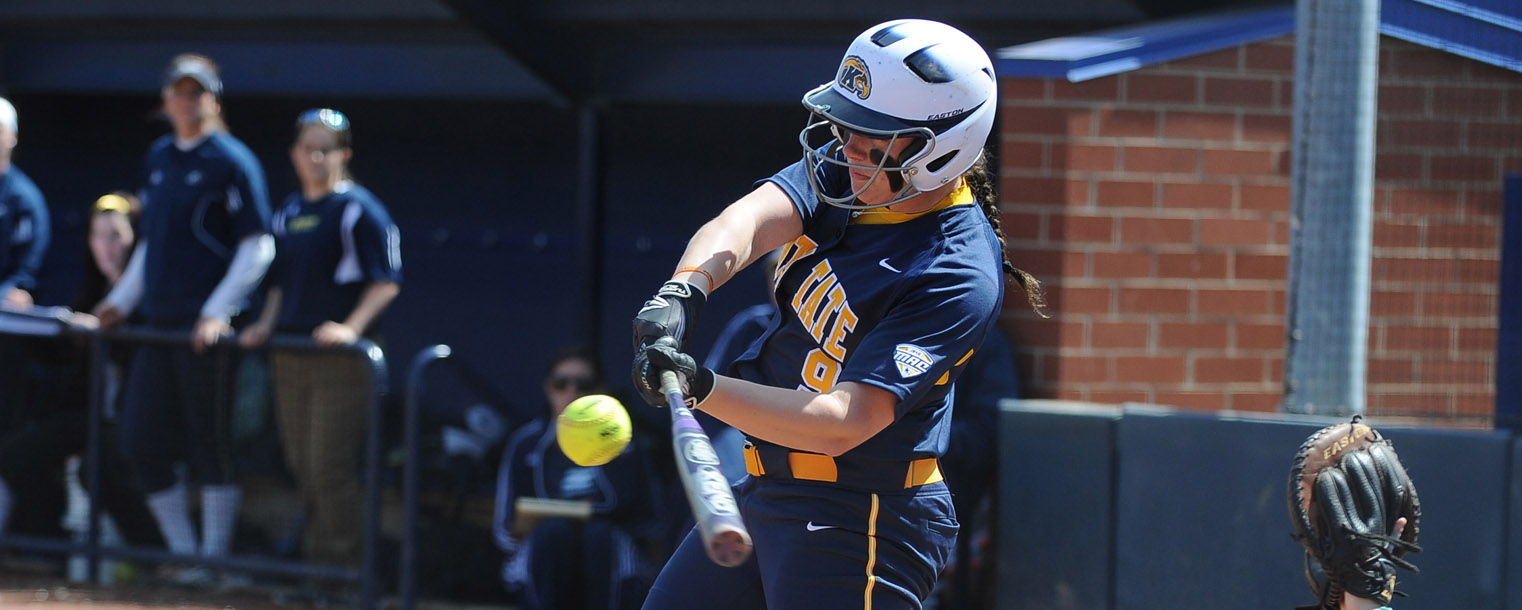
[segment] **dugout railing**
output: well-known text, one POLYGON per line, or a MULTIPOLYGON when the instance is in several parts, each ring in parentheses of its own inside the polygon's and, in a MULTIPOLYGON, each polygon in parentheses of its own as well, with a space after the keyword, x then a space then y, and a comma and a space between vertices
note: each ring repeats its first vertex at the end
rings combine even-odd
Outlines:
MULTIPOLYGON (((171 565, 200 565, 212 570, 238 571, 251 575, 293 577, 356 584, 360 586, 360 608, 377 608, 381 584, 381 545, 382 437, 385 420, 382 401, 388 390, 388 373, 383 349, 363 338, 348 346, 320 347, 307 336, 273 335, 259 350, 288 350, 302 352, 348 353, 366 362, 371 376, 367 410, 369 423, 364 444, 362 482, 365 489, 363 560, 358 570, 275 557, 232 554, 225 558, 179 555, 160 549, 101 544, 101 502, 96 500, 100 484, 106 389, 105 373, 112 345, 189 345, 190 334, 132 327, 103 331, 72 326, 67 308, 35 308, 24 310, 0 308, 0 335, 45 340, 84 342, 89 360, 87 434, 80 483, 91 499, 84 541, 0 533, 0 548, 86 558, 86 578, 97 583, 102 559, 119 559, 171 565)), ((211 349, 242 350, 229 338, 211 349)))
POLYGON ((478 372, 454 356, 449 345, 437 344, 421 349, 410 361, 405 379, 403 414, 401 423, 403 440, 402 507, 403 513, 397 588, 399 610, 414 610, 418 593, 418 525, 421 519, 419 501, 421 494, 422 465, 424 458, 420 453, 423 431, 423 403, 429 393, 428 373, 436 369, 444 369, 468 393, 479 399, 500 407, 506 407, 510 402, 478 372))

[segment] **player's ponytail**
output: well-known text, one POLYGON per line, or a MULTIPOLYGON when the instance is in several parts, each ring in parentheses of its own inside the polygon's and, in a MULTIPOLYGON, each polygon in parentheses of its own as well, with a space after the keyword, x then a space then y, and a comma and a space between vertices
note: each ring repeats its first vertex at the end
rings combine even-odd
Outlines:
POLYGON ((1009 259, 1005 237, 1001 228, 1001 215, 993 179, 987 167, 987 156, 983 155, 963 176, 998 238, 1002 259, 1002 270, 1014 280, 1023 290, 1032 309, 1043 317, 1049 317, 1045 310, 1046 304, 1042 285, 1039 280, 1029 273, 1014 266, 1009 259))

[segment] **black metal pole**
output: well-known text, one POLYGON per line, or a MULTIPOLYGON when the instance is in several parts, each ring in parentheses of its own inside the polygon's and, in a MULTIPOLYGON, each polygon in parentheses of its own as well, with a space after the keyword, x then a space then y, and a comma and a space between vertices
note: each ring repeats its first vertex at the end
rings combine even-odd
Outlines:
POLYGON ((362 594, 361 607, 370 610, 378 607, 378 576, 380 544, 381 472, 383 466, 381 454, 383 417, 383 398, 386 394, 389 380, 383 352, 379 347, 365 339, 359 351, 370 365, 372 376, 372 389, 370 397, 366 455, 368 464, 366 469, 367 501, 365 509, 365 549, 362 579, 362 594))
POLYGON ((416 596, 416 552, 418 500, 418 452, 420 417, 420 398, 423 392, 424 373, 430 364, 450 358, 452 352, 448 345, 435 345, 418 353, 410 364, 407 376, 403 427, 405 456, 403 478, 403 527, 400 557, 399 593, 401 610, 413 610, 416 596))
POLYGON ((601 345, 602 273, 603 239, 602 222, 603 212, 601 130, 603 103, 593 100, 577 103, 578 134, 576 207, 577 233, 575 237, 578 268, 581 277, 582 298, 578 300, 580 307, 577 328, 579 342, 595 351, 601 345))
POLYGON ((100 544, 100 468, 101 464, 102 420, 104 412, 106 395, 105 375, 109 362, 109 349, 105 342, 97 337, 89 340, 90 376, 90 395, 87 420, 87 439, 84 466, 85 479, 83 483, 89 503, 86 544, 88 561, 87 580, 93 584, 99 580, 100 544))

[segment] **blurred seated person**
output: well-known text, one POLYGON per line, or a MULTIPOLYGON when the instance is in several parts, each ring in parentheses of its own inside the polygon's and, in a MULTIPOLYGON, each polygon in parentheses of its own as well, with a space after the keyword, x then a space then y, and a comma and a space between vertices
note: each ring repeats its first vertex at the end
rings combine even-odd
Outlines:
MULTIPOLYGON (((5 532, 9 523, 17 533, 60 535, 59 522, 66 496, 63 465, 73 456, 83 456, 87 449, 91 365, 88 347, 83 342, 52 338, 35 342, 26 395, 37 417, 0 435, 0 534, 5 532)), ((117 450, 114 417, 122 370, 131 351, 118 345, 110 353, 103 379, 105 397, 99 461, 101 468, 99 497, 106 514, 115 521, 127 542, 135 546, 162 546, 158 529, 117 450)), ((100 197, 91 208, 88 239, 89 255, 73 305, 86 310, 101 299, 121 276, 135 241, 136 199, 120 191, 100 197)), ((84 328, 96 327, 96 319, 88 314, 76 313, 72 322, 84 328)), ((88 471, 79 471, 80 483, 88 489, 88 471)))
POLYGON ((565 348, 552 358, 542 387, 547 401, 543 415, 522 425, 508 438, 499 470, 494 526, 496 542, 506 555, 502 576, 506 586, 527 610, 634 609, 641 605, 648 590, 650 569, 638 542, 653 518, 650 470, 637 441, 605 466, 579 467, 561 452, 556 441, 556 416, 578 397, 603 392, 603 377, 594 356, 579 347, 565 348), (576 508, 577 516, 558 516, 541 508, 548 500, 563 508, 576 508))

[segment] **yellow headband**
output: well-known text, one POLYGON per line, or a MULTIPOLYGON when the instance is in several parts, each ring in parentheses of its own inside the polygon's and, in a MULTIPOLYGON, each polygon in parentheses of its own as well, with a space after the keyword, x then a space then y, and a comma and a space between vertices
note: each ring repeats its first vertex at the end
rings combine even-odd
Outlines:
POLYGON ((124 197, 114 194, 107 194, 97 199, 94 204, 94 210, 98 212, 104 212, 108 211, 117 212, 126 215, 130 214, 131 209, 131 205, 124 197))

